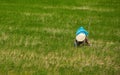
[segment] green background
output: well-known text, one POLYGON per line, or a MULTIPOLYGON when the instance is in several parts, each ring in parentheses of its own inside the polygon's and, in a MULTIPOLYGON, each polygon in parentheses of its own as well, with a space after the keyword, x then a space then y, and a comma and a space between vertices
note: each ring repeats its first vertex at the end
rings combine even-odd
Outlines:
POLYGON ((0 75, 119 75, 120 73, 120 46, 119 48, 120 42, 120 20, 119 22, 120 17, 119 12, 120 14, 119 6, 120 8, 120 1, 118 0, 0 0, 0 75), (76 34, 75 36, 76 30, 81 26, 82 26, 89 32, 89 36, 88 37, 91 44, 91 46, 86 46, 75 48, 74 45, 74 41, 76 34))

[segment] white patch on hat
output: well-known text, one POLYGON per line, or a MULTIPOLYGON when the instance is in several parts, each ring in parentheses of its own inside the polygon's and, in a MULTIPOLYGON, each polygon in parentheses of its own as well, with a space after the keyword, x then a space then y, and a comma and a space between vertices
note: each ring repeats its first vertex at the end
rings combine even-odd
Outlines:
POLYGON ((80 42, 84 40, 85 40, 86 35, 83 33, 81 33, 76 36, 76 40, 80 42))

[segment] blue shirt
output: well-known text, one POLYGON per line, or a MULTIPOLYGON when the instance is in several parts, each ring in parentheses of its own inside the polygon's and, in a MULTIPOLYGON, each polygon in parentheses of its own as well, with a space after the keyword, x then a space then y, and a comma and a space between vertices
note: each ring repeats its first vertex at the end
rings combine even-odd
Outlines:
POLYGON ((87 36, 88 36, 88 32, 82 27, 81 27, 77 30, 76 35, 77 35, 81 33, 83 33, 87 36))

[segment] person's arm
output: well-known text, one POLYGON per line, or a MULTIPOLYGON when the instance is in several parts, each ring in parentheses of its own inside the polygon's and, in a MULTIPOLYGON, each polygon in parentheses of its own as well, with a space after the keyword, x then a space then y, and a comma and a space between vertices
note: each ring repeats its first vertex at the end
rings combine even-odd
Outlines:
POLYGON ((90 44, 87 37, 85 38, 85 42, 86 42, 89 47, 90 45, 90 44))

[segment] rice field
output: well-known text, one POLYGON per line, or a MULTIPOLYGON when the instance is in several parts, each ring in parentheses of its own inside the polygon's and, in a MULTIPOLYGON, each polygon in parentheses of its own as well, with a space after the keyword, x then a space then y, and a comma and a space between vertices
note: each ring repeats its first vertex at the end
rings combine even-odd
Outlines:
POLYGON ((120 14, 120 1, 118 0, 82 0, 0 0, 0 75, 119 75, 120 73, 120 20, 119 22, 120 17, 119 12, 120 14), (81 26, 82 26, 89 32, 89 36, 88 37, 91 44, 91 46, 74 47, 74 41, 76 34, 75 36, 76 30, 81 26))

